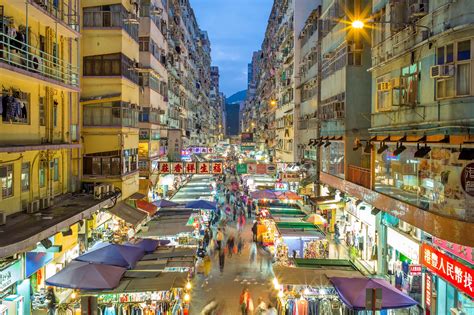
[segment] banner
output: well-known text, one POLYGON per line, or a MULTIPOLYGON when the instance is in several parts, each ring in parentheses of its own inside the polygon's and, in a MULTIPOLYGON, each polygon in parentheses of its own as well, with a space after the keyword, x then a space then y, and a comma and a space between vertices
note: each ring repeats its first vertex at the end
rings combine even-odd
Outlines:
POLYGON ((432 272, 449 282, 455 287, 472 298, 474 297, 474 270, 466 266, 444 254, 432 247, 423 243, 421 255, 422 265, 428 268, 432 272))
POLYGON ((222 161, 216 162, 160 162, 158 169, 160 174, 222 174, 223 172, 224 165, 222 161))
POLYGON ((247 164, 237 164, 236 170, 237 172, 237 174, 247 174, 248 172, 247 164))

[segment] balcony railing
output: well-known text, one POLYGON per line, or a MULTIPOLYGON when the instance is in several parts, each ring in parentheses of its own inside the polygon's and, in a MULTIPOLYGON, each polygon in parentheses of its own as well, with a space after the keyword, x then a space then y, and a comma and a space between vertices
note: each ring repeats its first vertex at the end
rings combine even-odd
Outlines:
POLYGON ((47 78, 69 85, 76 87, 79 85, 78 76, 78 68, 67 62, 57 57, 42 51, 39 48, 31 46, 8 35, 0 27, 0 62, 2 62, 10 65, 30 72, 39 74, 47 78))
POLYGON ((89 105, 84 105, 83 111, 84 121, 84 126, 99 126, 97 127, 106 126, 129 127, 135 128, 138 127, 139 113, 138 109, 128 107, 120 105, 120 102, 112 102, 114 103, 109 103, 89 105))
POLYGON ((61 1, 49 0, 29 0, 29 2, 38 6, 50 16, 57 20, 62 22, 68 26, 72 29, 78 32, 80 28, 79 25, 79 15, 77 9, 69 3, 61 3, 61 1))
POLYGON ((139 34, 139 25, 135 21, 136 17, 124 11, 88 11, 84 10, 83 24, 84 28, 90 27, 91 28, 121 28, 127 32, 133 40, 134 39, 138 44, 139 34))
POLYGON ((370 169, 368 169, 352 165, 348 166, 347 180, 354 183, 369 189, 371 189, 370 176, 370 169))

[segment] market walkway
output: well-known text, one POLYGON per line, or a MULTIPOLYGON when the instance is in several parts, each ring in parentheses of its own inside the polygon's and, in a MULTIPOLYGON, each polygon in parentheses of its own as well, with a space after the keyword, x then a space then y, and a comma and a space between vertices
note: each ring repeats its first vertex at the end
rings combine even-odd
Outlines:
POLYGON ((257 254, 257 262, 250 264, 249 254, 252 238, 251 226, 253 221, 247 223, 241 235, 245 242, 245 246, 241 254, 230 257, 226 257, 224 270, 222 274, 219 269, 218 255, 212 259, 212 270, 207 282, 204 275, 196 275, 193 285, 193 292, 191 298, 190 314, 195 315, 200 314, 204 306, 214 299, 218 302, 221 307, 221 314, 231 315, 236 314, 240 314, 239 298, 243 288, 248 288, 256 308, 257 300, 260 296, 268 303, 270 296, 273 276, 271 275, 271 271, 266 270, 264 265, 260 268, 260 258, 257 254))

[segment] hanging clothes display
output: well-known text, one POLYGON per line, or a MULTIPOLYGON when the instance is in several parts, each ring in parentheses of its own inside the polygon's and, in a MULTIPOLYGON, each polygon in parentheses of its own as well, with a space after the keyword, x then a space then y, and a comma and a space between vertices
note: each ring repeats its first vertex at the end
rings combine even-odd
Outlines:
POLYGON ((0 98, 1 104, 0 112, 2 116, 2 120, 5 122, 17 122, 28 123, 28 112, 29 94, 22 92, 18 90, 11 89, 7 89, 3 88, 2 93, 0 98))

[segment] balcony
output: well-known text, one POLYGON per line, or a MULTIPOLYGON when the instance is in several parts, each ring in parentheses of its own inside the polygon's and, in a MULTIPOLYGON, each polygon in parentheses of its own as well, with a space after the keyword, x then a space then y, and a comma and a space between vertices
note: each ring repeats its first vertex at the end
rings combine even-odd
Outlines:
POLYGON ((83 106, 84 126, 87 127, 125 127, 138 128, 139 114, 138 109, 132 107, 127 103, 118 101, 116 102, 110 102, 83 106))
MULTIPOLYGON (((122 5, 120 11, 110 11, 96 10, 101 7, 96 7, 84 8, 83 17, 83 25, 84 29, 93 28, 97 28, 122 29, 134 40, 138 43, 139 37, 139 25, 137 20, 135 16, 131 13, 127 12, 125 8, 122 5)), ((112 7, 117 5, 113 5, 112 7)))
POLYGON ((0 63, 10 66, 19 70, 10 70, 20 73, 24 72, 24 75, 31 76, 31 73, 41 77, 39 79, 50 81, 76 88, 79 86, 78 73, 78 68, 67 62, 45 52, 36 47, 31 46, 8 35, 2 30, 0 30, 0 63))
POLYGON ((27 0, 34 8, 39 10, 45 14, 59 22, 70 30, 78 33, 80 29, 79 24, 79 14, 76 7, 68 3, 62 1, 44 0, 27 0))
POLYGON ((371 185, 370 180, 371 174, 370 169, 368 169, 352 165, 348 166, 347 180, 353 183, 357 184, 366 188, 371 189, 371 185))

